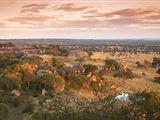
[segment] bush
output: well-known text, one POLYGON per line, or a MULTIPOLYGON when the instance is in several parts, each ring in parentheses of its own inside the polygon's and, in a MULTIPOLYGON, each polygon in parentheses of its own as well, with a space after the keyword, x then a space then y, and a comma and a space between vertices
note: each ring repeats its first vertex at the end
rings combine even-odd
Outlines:
POLYGON ((160 75, 160 70, 159 68, 156 72, 156 73, 160 75))
POLYGON ((20 62, 18 57, 16 55, 10 54, 6 54, 8 55, 0 55, 0 68, 5 68, 12 65, 18 64, 20 62))
POLYGON ((145 68, 145 65, 139 62, 136 62, 137 67, 140 68, 145 68))
POLYGON ((10 90, 17 89, 21 89, 22 81, 20 78, 10 77, 4 76, 6 77, 3 77, 0 81, 0 87, 5 90, 10 90))
POLYGON ((152 66, 155 67, 158 65, 160 65, 160 58, 154 57, 152 62, 152 66))
POLYGON ((21 103, 21 101, 19 97, 12 96, 14 97, 11 96, 8 100, 9 103, 14 107, 18 107, 21 103))
POLYGON ((117 70, 119 71, 121 68, 121 66, 116 60, 112 59, 108 59, 110 60, 105 60, 105 66, 104 66, 106 70, 106 68, 110 71, 116 71, 114 70, 118 71, 117 70))
POLYGON ((131 99, 132 105, 130 105, 131 109, 130 110, 130 114, 132 111, 132 118, 140 120, 143 119, 158 120, 160 117, 160 98, 159 94, 152 92, 147 92, 143 91, 145 92, 136 93, 130 96, 129 97, 130 101, 131 99))
POLYGON ((25 113, 29 113, 30 115, 33 111, 33 106, 30 104, 28 104, 24 109, 22 112, 25 113))
POLYGON ((43 100, 41 106, 36 107, 34 111, 33 110, 32 119, 35 120, 144 120, 142 119, 151 120, 159 120, 160 116, 160 96, 155 93, 154 93, 140 92, 142 93, 138 93, 130 94, 128 100, 128 101, 115 100, 115 96, 108 96, 108 97, 91 100, 87 100, 82 98, 65 95, 56 95, 51 99, 43 100))
POLYGON ((38 111, 34 112, 32 116, 32 120, 55 120, 55 117, 57 116, 54 116, 48 111, 42 108, 41 107, 38 111))
POLYGON ((63 67, 64 65, 64 63, 56 58, 52 58, 52 66, 58 69, 59 68, 63 67))
POLYGON ((132 79, 134 76, 131 70, 127 69, 126 71, 118 71, 118 72, 114 74, 114 77, 124 78, 128 79, 132 79))
POLYGON ((155 77, 154 80, 154 82, 159 83, 160 83, 160 77, 155 77))
POLYGON ((3 120, 6 116, 8 112, 8 109, 6 105, 4 104, 0 104, 0 120, 2 119, 3 120))
POLYGON ((92 81, 90 85, 90 87, 93 91, 97 93, 97 92, 101 92, 100 91, 99 81, 92 81))
POLYGON ((87 81, 87 79, 85 75, 77 74, 79 75, 75 75, 71 76, 69 81, 70 85, 73 89, 79 89, 83 87, 84 87, 84 86, 87 81))
POLYGON ((87 74, 92 73, 92 74, 96 73, 96 72, 98 69, 99 68, 95 65, 89 64, 85 64, 87 65, 84 65, 85 70, 84 73, 87 74))
POLYGON ((57 74, 44 74, 44 75, 39 77, 39 79, 41 82, 41 83, 46 89, 51 90, 52 90, 54 85, 57 86, 64 86, 65 84, 65 80, 63 79, 64 78, 57 74))
POLYGON ((43 87, 43 85, 41 81, 37 79, 38 80, 34 80, 30 82, 30 87, 28 87, 32 90, 35 90, 35 92, 40 91, 43 87))

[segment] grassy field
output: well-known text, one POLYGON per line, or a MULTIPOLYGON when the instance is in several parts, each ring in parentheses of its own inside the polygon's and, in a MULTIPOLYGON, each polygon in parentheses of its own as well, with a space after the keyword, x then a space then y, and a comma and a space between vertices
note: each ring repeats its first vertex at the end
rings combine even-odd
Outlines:
MULTIPOLYGON (((98 52, 94 52, 92 56, 91 55, 92 60, 85 61, 85 63, 91 63, 100 66, 104 65, 104 60, 108 58, 109 59, 114 59, 121 63, 126 63, 128 67, 129 68, 139 77, 133 78, 135 79, 127 80, 125 82, 125 86, 127 87, 123 88, 124 93, 125 92, 136 92, 140 90, 152 90, 160 93, 160 84, 153 82, 155 76, 157 76, 156 71, 156 69, 151 67, 143 68, 138 68, 136 64, 135 64, 137 61, 142 63, 146 60, 151 62, 153 59, 153 57, 160 57, 160 55, 158 54, 152 53, 154 54, 145 54, 143 53, 135 55, 123 56, 119 57, 118 55, 113 56, 108 53, 98 52), (143 75, 144 74, 146 75, 143 75)), ((114 80, 115 78, 110 77, 114 80)))

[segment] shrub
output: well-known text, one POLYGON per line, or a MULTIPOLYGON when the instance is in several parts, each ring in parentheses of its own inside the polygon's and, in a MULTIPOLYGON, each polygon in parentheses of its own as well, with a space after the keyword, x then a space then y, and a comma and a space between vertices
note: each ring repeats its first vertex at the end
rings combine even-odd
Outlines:
POLYGON ((156 73, 160 75, 160 70, 159 68, 156 72, 156 73))
POLYGON ((54 118, 57 116, 54 116, 48 111, 42 108, 41 107, 38 111, 34 112, 32 116, 32 120, 56 120, 54 118))
POLYGON ((18 107, 21 103, 21 101, 19 97, 12 96, 14 97, 11 96, 8 100, 9 103, 14 107, 18 107))
POLYGON ((35 92, 40 91, 43 87, 43 85, 41 81, 37 79, 38 80, 34 80, 30 82, 30 87, 28 87, 32 90, 35 90, 35 92))
POLYGON ((112 59, 108 59, 110 60, 105 60, 105 66, 104 66, 106 70, 106 68, 110 71, 116 71, 114 70, 118 71, 117 70, 119 71, 121 68, 121 66, 116 60, 112 59))
POLYGON ((64 65, 64 63, 56 58, 52 58, 52 63, 53 67, 58 68, 56 69, 63 67, 64 65))
POLYGON ((119 71, 114 74, 114 77, 126 78, 127 79, 132 79, 134 76, 131 70, 129 69, 125 70, 127 71, 119 71))
POLYGON ((10 90, 17 89, 21 89, 22 81, 20 78, 10 77, 4 76, 6 77, 3 77, 0 81, 0 87, 5 90, 10 90))
POLYGON ((100 90, 99 81, 92 81, 90 85, 91 89, 95 92, 98 93, 96 92, 100 92, 100 90))
POLYGON ((99 68, 95 65, 89 64, 85 64, 87 65, 84 65, 85 70, 84 73, 87 74, 92 73, 92 74, 96 73, 96 72, 98 69, 99 68))
POLYGON ((48 91, 49 89, 49 91, 54 89, 55 90, 54 88, 55 86, 59 89, 64 88, 65 84, 65 82, 64 78, 57 74, 45 74, 43 75, 38 77, 36 81, 34 81, 34 86, 35 84, 38 90, 42 90, 42 88, 46 88, 48 91))
POLYGON ((140 68, 145 68, 145 65, 139 62, 136 62, 137 67, 140 68))
POLYGON ((132 112, 132 120, 133 118, 135 119, 139 119, 139 120, 143 119, 158 120, 160 117, 160 112, 159 114, 160 108, 160 98, 159 94, 152 92, 147 92, 143 91, 143 92, 136 93, 132 95, 129 96, 129 100, 130 99, 132 103, 130 113, 132 112))
POLYGON ((160 58, 154 57, 152 62, 152 66, 155 67, 158 65, 160 65, 160 58))
POLYGON ((8 112, 8 109, 6 105, 4 104, 0 104, 0 119, 2 119, 3 120, 6 116, 8 112))
POLYGON ((70 77, 69 81, 70 85, 73 89, 79 89, 83 87, 84 87, 84 86, 87 81, 87 79, 85 75, 78 74, 76 75, 72 75, 74 76, 70 77))
POLYGON ((20 62, 18 57, 15 55, 11 54, 8 54, 4 55, 0 55, 0 68, 5 68, 12 65, 18 64, 20 62))
POLYGON ((154 80, 154 82, 159 83, 160 83, 160 77, 155 77, 154 80))
POLYGON ((33 112, 32 117, 33 120, 141 120, 145 119, 154 120, 159 120, 160 116, 160 96, 155 93, 141 92, 142 93, 138 93, 130 94, 129 97, 128 101, 115 100, 115 95, 102 98, 91 100, 87 100, 82 98, 70 96, 65 96, 63 93, 63 96, 59 95, 54 96, 53 98, 48 101, 42 103, 43 107, 41 106, 40 106, 33 112))
POLYGON ((33 111, 33 106, 30 104, 28 104, 24 109, 22 112, 25 113, 29 113, 30 115, 33 111))

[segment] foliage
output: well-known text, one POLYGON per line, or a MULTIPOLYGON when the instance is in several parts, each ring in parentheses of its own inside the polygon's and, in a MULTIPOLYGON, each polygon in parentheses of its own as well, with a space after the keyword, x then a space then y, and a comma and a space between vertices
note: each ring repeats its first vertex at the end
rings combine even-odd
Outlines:
POLYGON ((138 68, 145 68, 145 65, 141 64, 143 63, 137 62, 136 63, 138 68))
POLYGON ((160 97, 157 93, 151 92, 147 92, 143 91, 143 92, 136 93, 130 96, 129 98, 132 102, 131 108, 132 107, 131 111, 133 116, 131 116, 135 119, 139 119, 139 120, 143 119, 147 119, 158 120, 160 117, 160 112, 159 114, 160 108, 160 97))
POLYGON ((21 104, 21 100, 20 97, 12 96, 11 95, 8 99, 8 101, 13 107, 17 107, 21 104))
POLYGON ((20 61, 18 57, 16 55, 12 54, 7 54, 3 55, 0 55, 0 68, 6 68, 8 66, 15 65, 13 64, 18 64, 20 61))
POLYGON ((58 69, 59 68, 64 66, 64 63, 59 60, 56 58, 52 58, 52 66, 58 69))
POLYGON ((23 71, 22 74, 23 86, 23 90, 28 89, 26 88, 31 89, 32 89, 34 85, 32 85, 32 83, 36 83, 40 81, 37 81, 37 76, 28 72, 29 71, 23 71))
MULTIPOLYGON (((88 64, 84 65, 84 72, 78 73, 80 72, 75 73, 72 66, 67 68, 69 69, 62 71, 63 73, 48 73, 41 75, 37 75, 36 72, 40 66, 45 64, 41 58, 37 55, 33 56, 24 57, 20 59, 20 57, 13 54, 5 54, 0 56, 0 119, 8 119, 4 117, 8 114, 10 114, 10 110, 8 113, 8 107, 19 112, 19 108, 21 108, 20 113, 22 113, 25 119, 27 115, 29 120, 136 120, 144 120, 142 119, 151 120, 160 120, 160 96, 156 93, 141 92, 130 94, 128 100, 119 100, 115 99, 116 95, 117 86, 122 83, 112 80, 113 76, 105 76, 106 73, 113 73, 115 77, 130 79, 134 77, 134 75, 130 69, 123 70, 121 64, 115 60, 111 59, 105 60, 104 69, 100 70, 98 68, 96 65, 88 64), (87 94, 91 94, 94 98, 86 99, 79 94, 84 87, 87 94), (11 95, 11 91, 15 89, 21 92, 21 94, 19 97, 11 95), (56 92, 56 89, 60 90, 64 90, 65 87, 73 90, 66 90, 63 92, 56 92), (43 89, 47 90, 47 94, 43 95, 40 94, 43 89), (28 69, 33 67, 37 69, 30 73, 28 69), (114 81, 117 85, 113 85, 114 81), (108 80, 111 79, 111 82, 108 80)), ((48 54, 55 55, 68 56, 68 50, 58 46, 54 46, 50 45, 42 50, 42 55, 44 51, 48 54)), ((56 57, 52 57, 52 66, 58 69, 64 67, 64 63, 56 57)), ((107 49, 111 52, 116 55, 118 50, 124 52, 126 48, 121 50, 118 48, 112 49, 106 48, 103 50, 107 49)), ((160 62, 160 58, 153 58, 152 66, 156 67, 160 62)), ((73 62, 81 62, 85 60, 85 56, 84 58, 77 59, 73 62)), ((158 77, 153 81, 160 83, 160 78, 158 77)), ((39 46, 31 46, 35 49, 39 49, 39 46)), ((88 53, 91 57, 93 53, 90 51, 88 53)), ((157 74, 160 74, 160 70, 158 68, 157 74)), ((137 63, 138 66, 142 65, 141 63, 137 63)), ((124 54, 123 52, 118 55, 124 54)))
POLYGON ((5 73, 1 70, 0 71, 0 78, 4 77, 5 73))
POLYGON ((140 120, 145 119, 158 120, 160 117, 160 112, 159 114, 160 106, 160 97, 155 93, 141 92, 143 93, 139 93, 131 94, 129 97, 129 101, 114 100, 115 96, 109 96, 104 98, 100 98, 96 100, 88 100, 81 98, 65 95, 57 95, 50 99, 43 99, 43 105, 39 107, 34 111, 32 115, 32 119, 35 120, 37 119, 42 120, 46 119, 49 120, 82 120, 113 120, 140 120))
POLYGON ((0 120, 4 120, 2 119, 6 118, 8 111, 8 109, 6 105, 1 103, 0 106, 0 120))
POLYGON ((159 68, 156 72, 156 73, 160 75, 160 70, 159 68))
POLYGON ((87 65, 84 65, 85 70, 84 73, 87 74, 92 73, 92 74, 96 73, 96 72, 98 69, 99 68, 95 65, 89 64, 85 64, 87 65))
POLYGON ((17 89, 21 89, 22 84, 22 80, 20 78, 10 77, 5 76, 5 77, 0 80, 0 88, 4 89, 5 90, 10 90, 17 89))
POLYGON ((99 87, 100 82, 98 81, 92 81, 90 85, 90 87, 93 91, 97 93, 98 92, 100 92, 100 85, 99 87))
POLYGON ((107 60, 109 59, 105 60, 105 66, 104 67, 108 69, 110 71, 114 71, 117 70, 115 71, 120 70, 121 66, 120 65, 117 61, 113 59, 111 59, 107 60))
POLYGON ((22 112, 25 113, 29 113, 29 114, 33 113, 33 105, 29 104, 27 104, 27 105, 22 112))
POLYGON ((134 75, 130 69, 125 70, 127 71, 119 71, 114 74, 114 77, 124 78, 128 79, 132 79, 134 76, 134 75))
POLYGON ((160 65, 160 58, 156 57, 154 57, 152 62, 152 66, 155 67, 158 65, 160 65))
POLYGON ((85 75, 79 74, 77 75, 72 75, 74 76, 70 77, 69 82, 70 86, 75 89, 79 89, 84 87, 87 81, 87 79, 85 75))
POLYGON ((62 86, 65 85, 65 81, 60 75, 56 74, 45 74, 43 75, 38 78, 40 81, 40 82, 42 85, 43 86, 47 89, 49 90, 53 89, 53 86, 56 85, 62 86))
POLYGON ((160 77, 155 77, 154 80, 154 82, 159 83, 160 83, 160 77))
POLYGON ((35 55, 33 56, 27 57, 22 61, 25 62, 38 64, 42 63, 43 59, 40 57, 35 55))

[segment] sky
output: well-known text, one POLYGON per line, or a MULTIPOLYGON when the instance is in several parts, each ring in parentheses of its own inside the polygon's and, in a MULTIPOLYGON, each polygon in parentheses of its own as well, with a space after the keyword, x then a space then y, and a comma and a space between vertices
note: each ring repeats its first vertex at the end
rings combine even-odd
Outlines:
POLYGON ((138 38, 160 38, 160 0, 0 0, 0 39, 6 39, 36 38, 59 38, 82 39, 115 39, 138 38))

